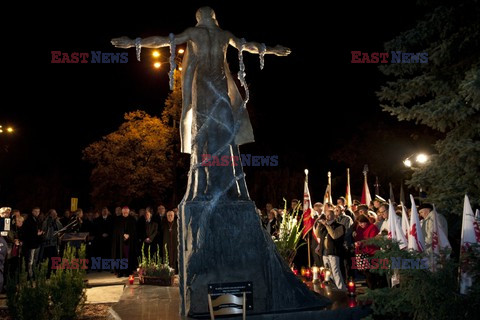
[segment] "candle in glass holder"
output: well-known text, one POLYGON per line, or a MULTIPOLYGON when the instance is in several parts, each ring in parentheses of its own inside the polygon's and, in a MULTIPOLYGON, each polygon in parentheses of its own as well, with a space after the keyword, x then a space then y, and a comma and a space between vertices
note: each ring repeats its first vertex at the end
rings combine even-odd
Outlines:
POLYGON ((292 266, 291 269, 294 274, 294 275, 298 275, 298 269, 294 266, 292 266))
POLYGON ((347 287, 349 295, 351 296, 355 295, 356 288, 355 287, 355 282, 352 280, 351 279, 348 283, 347 287))
POLYGON ((129 284, 132 285, 133 285, 134 281, 134 277, 135 276, 131 275, 129 277, 129 284))
POLYGON ((325 279, 325 270, 322 266, 320 269, 320 280, 322 283, 325 279))
POLYGON ((311 279, 311 275, 312 275, 311 271, 308 267, 305 271, 305 277, 307 281, 311 279))
POLYGON ((315 266, 313 266, 312 269, 313 282, 318 282, 319 276, 319 268, 315 266))
POLYGON ((300 273, 302 277, 305 277, 306 268, 302 266, 300 270, 300 273))
POLYGON ((330 280, 330 276, 331 274, 330 270, 326 270, 325 273, 325 281, 329 281, 330 280))

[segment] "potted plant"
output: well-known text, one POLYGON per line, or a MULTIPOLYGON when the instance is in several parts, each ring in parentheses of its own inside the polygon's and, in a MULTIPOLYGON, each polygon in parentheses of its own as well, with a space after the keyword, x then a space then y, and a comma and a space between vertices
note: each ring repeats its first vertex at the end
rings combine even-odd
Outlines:
POLYGON ((284 212, 283 219, 281 223, 279 232, 277 237, 273 239, 275 243, 279 253, 290 267, 294 266, 293 265, 293 261, 298 249, 306 243, 300 243, 303 228, 301 228, 301 220, 298 218, 300 205, 295 208, 292 213, 287 213, 287 203, 284 198, 284 212))
POLYGON ((142 244, 142 255, 139 259, 139 265, 138 272, 139 280, 140 284, 147 284, 165 286, 171 286, 173 282, 173 277, 175 273, 175 270, 169 266, 168 261, 169 261, 168 256, 167 246, 165 244, 165 257, 162 261, 158 247, 154 255, 150 255, 150 247, 147 251, 147 255, 145 255, 144 246, 142 244))

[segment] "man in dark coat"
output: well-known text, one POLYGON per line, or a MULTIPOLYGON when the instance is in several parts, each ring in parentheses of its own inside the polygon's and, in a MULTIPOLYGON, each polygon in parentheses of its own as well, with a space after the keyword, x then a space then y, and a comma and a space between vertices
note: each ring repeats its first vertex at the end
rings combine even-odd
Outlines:
POLYGON ((139 219, 139 223, 138 225, 140 249, 141 250, 143 245, 145 257, 150 251, 150 257, 153 257, 160 248, 160 247, 156 241, 156 239, 158 232, 158 223, 154 222, 152 216, 152 212, 150 208, 146 208, 145 217, 141 217, 144 219, 139 219))
POLYGON ((113 232, 112 253, 112 259, 128 259, 128 265, 127 269, 120 269, 118 273, 118 277, 127 276, 132 273, 132 272, 136 266, 137 257, 136 246, 136 222, 135 218, 129 215, 130 210, 126 205, 122 209, 122 215, 116 218, 115 220, 113 232))
POLYGON ((109 259, 111 255, 112 234, 114 225, 112 216, 110 214, 108 208, 104 207, 101 212, 101 216, 96 219, 95 220, 97 234, 96 237, 97 255, 103 259, 109 259))
MULTIPOLYGON (((178 273, 178 263, 177 265, 178 259, 178 233, 177 220, 174 211, 168 211, 166 215, 166 219, 163 219, 162 223, 163 243, 163 247, 167 246, 169 262, 170 267, 174 268, 176 273, 178 273)), ((165 251, 164 254, 165 257, 165 251)))
POLYGON ((3 237, 4 236, 0 236, 0 293, 3 289, 4 279, 4 265, 7 255, 8 248, 7 247, 7 243, 3 237))
POLYGON ((33 268, 37 265, 39 257, 40 246, 42 242, 43 231, 41 228, 41 223, 39 219, 40 211, 40 207, 36 207, 32 209, 32 213, 26 220, 23 227, 24 231, 24 246, 26 254, 26 261, 28 273, 30 279, 33 275, 33 268))

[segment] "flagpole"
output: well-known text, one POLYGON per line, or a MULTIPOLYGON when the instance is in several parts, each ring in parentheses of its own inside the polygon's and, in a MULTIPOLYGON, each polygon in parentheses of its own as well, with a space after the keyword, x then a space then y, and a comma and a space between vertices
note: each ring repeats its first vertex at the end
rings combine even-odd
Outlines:
MULTIPOLYGON (((311 268, 311 264, 310 241, 310 236, 311 235, 307 234, 307 239, 308 263, 308 267, 311 268)), ((308 187, 308 169, 306 169, 304 170, 305 174, 305 182, 308 187)), ((311 201, 310 196, 309 194, 309 201, 311 201)), ((311 206, 311 203, 309 203, 309 206, 311 206)), ((313 232, 313 231, 314 230, 310 231, 313 232)), ((304 196, 305 198, 305 195, 304 196)))
POLYGON ((308 252, 308 267, 311 268, 311 258, 310 255, 311 257, 310 249, 311 251, 310 246, 310 236, 307 236, 307 240, 308 252))
POLYGON ((347 183, 346 206, 347 208, 351 209, 352 205, 352 201, 350 185, 350 172, 348 167, 347 169, 347 183))

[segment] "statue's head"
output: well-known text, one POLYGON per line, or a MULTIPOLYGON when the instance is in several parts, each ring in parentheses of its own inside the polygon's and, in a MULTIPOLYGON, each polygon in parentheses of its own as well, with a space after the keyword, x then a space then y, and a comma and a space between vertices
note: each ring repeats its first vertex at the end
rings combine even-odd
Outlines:
POLYGON ((197 10, 196 15, 197 25, 207 25, 213 23, 218 26, 218 22, 217 22, 214 10, 212 8, 205 6, 206 7, 202 7, 197 10))

